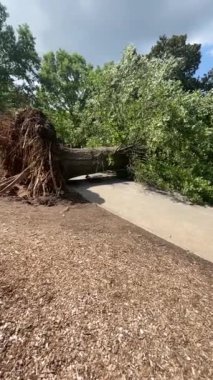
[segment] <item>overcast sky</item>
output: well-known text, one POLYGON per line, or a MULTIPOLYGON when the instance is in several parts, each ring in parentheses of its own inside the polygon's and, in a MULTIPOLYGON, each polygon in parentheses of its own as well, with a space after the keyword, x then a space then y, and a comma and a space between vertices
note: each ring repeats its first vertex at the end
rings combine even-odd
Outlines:
POLYGON ((213 66, 213 0, 0 0, 7 7, 10 14, 10 23, 16 26, 23 23, 28 23, 37 41, 37 48, 40 54, 52 50, 63 48, 69 51, 76 51, 80 53, 89 61, 94 64, 101 64, 110 60, 115 60, 119 58, 123 49, 127 44, 132 43, 136 45, 140 52, 147 52, 160 35, 165 34, 169 35, 187 33, 190 41, 203 43, 203 56, 201 72, 206 71, 213 66))

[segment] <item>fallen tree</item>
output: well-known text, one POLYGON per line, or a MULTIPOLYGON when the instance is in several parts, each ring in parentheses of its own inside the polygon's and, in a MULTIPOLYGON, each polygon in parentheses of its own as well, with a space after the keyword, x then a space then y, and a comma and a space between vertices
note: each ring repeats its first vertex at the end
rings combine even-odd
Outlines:
POLYGON ((128 156, 128 151, 126 148, 108 147, 95 148, 71 149, 64 147, 62 147, 60 151, 60 160, 63 176, 66 180, 73 177, 111 170, 118 172, 123 169, 125 169, 128 164, 129 159, 128 156))
POLYGON ((63 177, 61 171, 58 158, 59 150, 59 146, 54 128, 41 111, 29 108, 21 111, 17 114, 14 122, 11 121, 8 125, 7 135, 1 136, 0 140, 2 155, 2 161, 5 177, 0 183, 0 195, 12 191, 16 185, 18 191, 17 185, 23 186, 26 191, 26 195, 34 198, 49 195, 58 195, 63 191, 64 185, 63 177))
POLYGON ((110 170, 118 171, 125 168, 128 163, 128 148, 107 147, 92 149, 88 148, 80 149, 69 149, 59 144, 54 127, 40 110, 29 108, 17 113, 15 120, 11 119, 4 123, 4 128, 0 128, 0 144, 4 174, 4 178, 0 182, 0 195, 7 193, 19 193, 20 187, 25 190, 25 196, 33 198, 44 196, 54 195, 59 196, 66 190, 66 181, 72 177, 110 170))

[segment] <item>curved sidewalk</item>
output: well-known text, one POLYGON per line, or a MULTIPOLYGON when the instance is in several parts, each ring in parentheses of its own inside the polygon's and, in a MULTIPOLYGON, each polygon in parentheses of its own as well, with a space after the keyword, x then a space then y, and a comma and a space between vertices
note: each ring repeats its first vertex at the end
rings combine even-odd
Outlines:
POLYGON ((90 202, 98 204, 105 209, 150 232, 178 246, 194 253, 205 259, 213 262, 213 208, 191 205, 176 201, 170 196, 157 192, 146 189, 145 186, 128 181, 109 180, 100 182, 84 181, 74 184, 74 189, 90 202))

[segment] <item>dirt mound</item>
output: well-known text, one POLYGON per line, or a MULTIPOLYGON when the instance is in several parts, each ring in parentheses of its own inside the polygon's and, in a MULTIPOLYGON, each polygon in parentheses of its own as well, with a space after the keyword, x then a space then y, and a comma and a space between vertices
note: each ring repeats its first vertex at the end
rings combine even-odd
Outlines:
POLYGON ((4 122, 4 128, 1 127, 0 140, 3 162, 2 160, 5 178, 0 183, 0 195, 10 192, 14 193, 19 191, 21 187, 25 192, 25 196, 35 198, 43 196, 58 195, 63 191, 63 180, 58 159, 59 147, 55 130, 53 126, 47 119, 45 115, 38 109, 28 108, 17 113, 14 121, 10 120, 6 125, 4 122))

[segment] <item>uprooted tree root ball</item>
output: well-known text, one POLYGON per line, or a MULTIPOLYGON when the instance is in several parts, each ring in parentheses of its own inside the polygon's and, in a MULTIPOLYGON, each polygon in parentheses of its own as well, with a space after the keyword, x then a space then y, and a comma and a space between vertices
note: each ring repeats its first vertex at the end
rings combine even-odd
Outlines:
POLYGON ((34 198, 52 196, 59 196, 64 190, 64 184, 63 177, 61 173, 60 163, 58 158, 59 152, 59 146, 55 130, 53 126, 47 119, 45 115, 38 109, 29 108, 19 111, 14 120, 7 124, 8 131, 2 137, 0 132, 0 146, 2 153, 4 174, 4 178, 0 182, 0 195, 10 193, 17 193, 21 190, 23 194, 29 198, 34 198))

